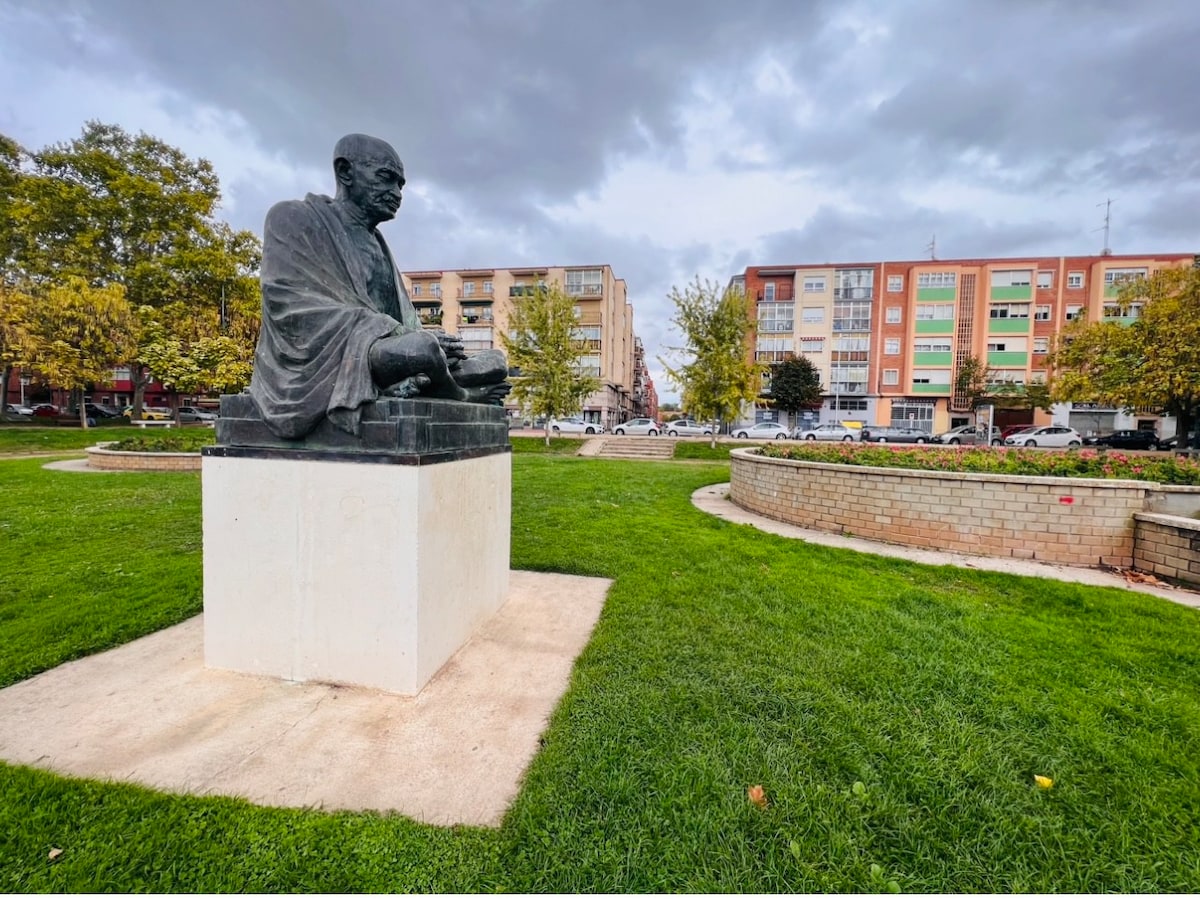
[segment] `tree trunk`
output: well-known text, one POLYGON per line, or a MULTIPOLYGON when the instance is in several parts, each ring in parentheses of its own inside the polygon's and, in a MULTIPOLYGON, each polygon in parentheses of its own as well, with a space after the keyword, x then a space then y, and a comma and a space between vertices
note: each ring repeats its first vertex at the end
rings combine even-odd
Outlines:
POLYGON ((150 380, 145 367, 139 363, 130 363, 131 376, 134 386, 134 394, 132 403, 131 420, 141 420, 145 389, 150 380))
POLYGON ((76 402, 81 426, 85 431, 88 427, 87 414, 85 398, 85 389, 82 387, 74 388, 72 392, 76 402))
POLYGON ((551 433, 550 424, 550 418, 547 417, 544 424, 544 435, 545 445, 548 449, 550 446, 551 433))
POLYGON ((0 418, 4 417, 6 407, 8 403, 9 388, 13 366, 10 364, 4 366, 2 376, 0 380, 0 395, 3 399, 0 403, 0 418))

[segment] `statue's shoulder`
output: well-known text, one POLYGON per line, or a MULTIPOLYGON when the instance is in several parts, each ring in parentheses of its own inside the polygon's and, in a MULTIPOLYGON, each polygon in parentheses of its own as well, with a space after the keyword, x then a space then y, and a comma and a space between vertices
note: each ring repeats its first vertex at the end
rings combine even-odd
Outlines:
POLYGON ((330 198, 322 195, 309 194, 303 200, 287 200, 278 202, 271 206, 266 217, 267 227, 284 225, 290 222, 308 221, 321 216, 323 211, 322 207, 328 207, 332 202, 330 198))

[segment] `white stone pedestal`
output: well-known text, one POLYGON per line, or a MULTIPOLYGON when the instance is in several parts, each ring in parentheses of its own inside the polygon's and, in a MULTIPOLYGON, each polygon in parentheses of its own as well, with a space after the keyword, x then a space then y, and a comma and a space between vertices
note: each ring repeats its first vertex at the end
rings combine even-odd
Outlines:
POLYGON ((503 452, 430 464, 204 456, 202 471, 204 607, 204 653, 206 666, 293 680, 362 685, 402 694, 414 695, 507 597, 510 555, 511 455, 503 452))

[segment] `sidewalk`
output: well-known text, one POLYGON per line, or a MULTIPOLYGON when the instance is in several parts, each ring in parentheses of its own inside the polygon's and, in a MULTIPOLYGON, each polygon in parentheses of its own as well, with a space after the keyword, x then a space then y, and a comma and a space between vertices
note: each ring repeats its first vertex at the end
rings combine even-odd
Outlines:
POLYGON ((723 483, 702 488, 693 493, 692 502, 700 510, 732 523, 747 524, 765 532, 801 540, 814 544, 903 559, 929 565, 947 565, 1057 580, 1146 593, 1194 608, 1200 608, 1200 591, 1133 581, 1116 572, 1095 568, 1084 568, 1010 558, 990 557, 915 548, 829 533, 776 521, 738 507, 728 499, 729 483, 723 483))

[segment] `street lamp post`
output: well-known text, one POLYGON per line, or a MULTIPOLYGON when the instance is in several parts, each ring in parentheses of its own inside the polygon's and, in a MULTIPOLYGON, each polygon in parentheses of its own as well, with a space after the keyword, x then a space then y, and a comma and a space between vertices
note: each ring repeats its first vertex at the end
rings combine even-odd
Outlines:
POLYGON ((25 390, 31 382, 31 380, 29 376, 23 374, 19 377, 20 393, 20 405, 25 407, 25 390))

